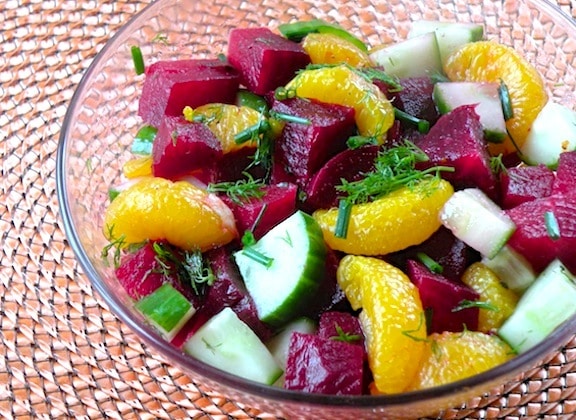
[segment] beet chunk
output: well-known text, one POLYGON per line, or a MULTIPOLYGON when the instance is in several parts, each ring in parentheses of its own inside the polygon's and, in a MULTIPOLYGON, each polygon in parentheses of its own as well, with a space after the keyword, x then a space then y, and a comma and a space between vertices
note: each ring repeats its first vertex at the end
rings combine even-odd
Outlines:
POLYGON ((399 82, 401 89, 393 90, 387 87, 383 89, 382 84, 380 87, 385 93, 395 107, 413 116, 429 121, 431 125, 435 124, 440 116, 436 108, 433 98, 434 82, 430 77, 412 77, 400 79, 399 82))
POLYGON ((576 151, 569 152, 564 152, 560 154, 556 171, 556 178, 553 187, 553 193, 574 194, 576 190, 575 186, 576 174, 576 151))
POLYGON ((338 201, 341 194, 335 187, 342 184, 342 179, 351 182, 359 180, 363 178, 365 174, 374 170, 374 162, 378 154, 379 146, 365 146, 357 149, 348 149, 339 153, 332 158, 318 171, 312 177, 306 187, 306 193, 305 206, 311 210, 324 209, 338 206, 338 201))
POLYGON ((281 135, 276 141, 275 147, 281 161, 290 173, 294 175, 299 186, 304 187, 314 173, 318 170, 332 157, 346 148, 346 141, 355 131, 354 109, 339 105, 322 103, 317 101, 296 98, 283 101, 274 100, 272 108, 273 111, 306 119, 310 124, 291 122, 286 123, 281 135))
POLYGON ((152 155, 153 160, 152 169, 154 176, 161 177, 174 180, 197 171, 213 172, 216 160, 222 156, 222 148, 219 140, 204 123, 191 123, 180 117, 166 117, 161 124, 153 144, 152 155))
POLYGON ((142 94, 139 103, 138 115, 143 118, 144 122, 158 128, 164 116, 181 116, 185 106, 197 107, 209 103, 234 103, 239 85, 239 76, 236 70, 226 63, 219 60, 198 60, 157 61, 147 68, 142 94))
POLYGON ((454 310, 465 301, 475 301, 480 297, 477 293, 465 285, 449 281, 441 275, 433 273, 420 263, 410 259, 407 270, 409 277, 418 289, 424 310, 430 315, 428 333, 442 332, 446 331, 459 332, 465 329, 472 330, 477 330, 478 326, 479 309, 474 307, 458 310, 454 310))
POLYGON ((518 227, 508 242, 511 247, 528 259, 536 271, 541 272, 554 258, 559 258, 571 272, 576 272, 576 194, 556 194, 527 202, 505 211, 518 227), (546 224, 546 213, 550 213, 557 222, 559 227, 559 236, 556 238, 548 232, 546 224))
POLYGON ((263 197, 252 199, 246 202, 238 203, 225 196, 222 196, 223 201, 231 208, 235 218, 238 231, 241 232, 252 229, 258 219, 258 223, 252 233, 256 239, 260 238, 273 227, 291 215, 296 211, 297 194, 298 190, 296 185, 286 183, 282 184, 267 185, 263 187, 264 193, 263 197), (265 206, 264 213, 261 212, 265 206))
POLYGON ((455 237, 451 231, 442 225, 430 238, 421 244, 410 247, 404 250, 386 255, 384 259, 404 271, 407 269, 407 260, 418 260, 418 254, 423 253, 438 263, 443 268, 442 275, 452 282, 459 282, 467 267, 480 259, 479 254, 459 239, 455 237))
POLYGON ((538 198, 549 196, 552 192, 555 176, 553 171, 544 165, 536 166, 524 166, 509 168, 500 175, 501 197, 501 204, 502 208, 507 209, 538 198))
POLYGON ((340 341, 323 339, 319 336, 294 332, 291 337, 290 346, 285 374, 285 388, 313 393, 336 395, 361 395, 363 388, 363 380, 364 376, 363 367, 363 350, 361 346, 355 345, 340 341))
POLYGON ((237 68, 241 75, 241 83, 251 91, 259 95, 265 94, 289 82, 294 76, 297 70, 304 68, 310 63, 310 58, 301 45, 272 32, 267 28, 237 28, 230 31, 229 42, 228 59, 233 66, 237 68))
POLYGON ((148 295, 153 292, 164 283, 170 283, 174 288, 180 292, 197 308, 201 305, 202 297, 196 294, 190 284, 182 282, 178 274, 178 271, 175 263, 168 259, 160 258, 154 247, 156 244, 166 250, 178 257, 183 257, 181 250, 175 248, 163 241, 158 241, 154 242, 146 242, 143 246, 133 253, 129 254, 122 259, 121 263, 115 272, 117 278, 130 297, 136 300, 148 295))
POLYGON ((339 339, 342 334, 353 338, 348 343, 359 345, 364 349, 364 337, 359 320, 356 316, 346 312, 329 311, 322 314, 321 313, 317 334, 320 337, 324 339, 339 339))
POLYGON ((442 177, 449 181, 457 188, 478 187, 492 199, 496 199, 496 178, 490 167, 490 156, 487 150, 482 126, 474 105, 463 105, 440 117, 435 125, 430 129, 429 133, 418 140, 417 145, 429 156, 429 161, 419 164, 419 169, 437 165, 450 166, 455 168, 455 172, 442 172, 442 177))

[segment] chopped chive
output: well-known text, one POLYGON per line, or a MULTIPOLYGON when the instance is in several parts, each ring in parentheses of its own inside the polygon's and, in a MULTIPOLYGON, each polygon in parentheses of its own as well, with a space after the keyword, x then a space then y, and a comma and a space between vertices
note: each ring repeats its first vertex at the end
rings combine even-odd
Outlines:
POLYGON ((500 85, 498 90, 500 99, 502 106, 504 117, 506 121, 513 118, 514 114, 508 88, 505 83, 501 80, 500 85))
POLYGON ((241 144, 250 141, 256 140, 259 135, 260 134, 264 133, 269 130, 270 124, 266 120, 262 119, 257 123, 241 131, 234 136, 234 140, 236 144, 241 144))
POLYGON ((135 69, 137 75, 142 75, 145 71, 145 67, 142 52, 139 46, 132 46, 131 49, 131 53, 135 69))
POLYGON ((357 149, 365 145, 377 145, 378 143, 376 138, 374 137, 360 136, 359 135, 355 136, 349 137, 346 144, 349 149, 357 149))
POLYGON ((342 198, 339 202, 338 213, 337 218, 334 235, 338 238, 346 238, 353 204, 349 201, 342 198))
POLYGON ((243 251, 246 256, 254 261, 263 265, 268 268, 272 265, 273 261, 273 258, 271 258, 258 251, 251 247, 246 247, 243 251))
POLYGON ((309 119, 292 115, 275 111, 271 110, 269 115, 273 118, 287 122, 302 124, 306 125, 310 125, 311 121, 309 119))
POLYGON ((547 232, 549 237, 553 240, 557 240, 561 237, 559 225, 554 213, 551 211, 547 211, 544 215, 545 223, 547 232))
POLYGON ((478 301, 462 300, 459 305, 453 308, 451 312, 457 312, 466 309, 472 308, 476 308, 488 310, 498 312, 499 308, 488 302, 478 301))
POLYGON ((397 108, 394 108, 395 117, 399 120, 403 122, 411 124, 417 127, 419 133, 426 134, 430 130, 430 125, 429 121, 425 120, 409 114, 397 108))
POLYGON ((432 272, 437 274, 441 274, 443 271, 443 266, 441 265, 426 254, 422 252, 418 252, 417 255, 418 259, 432 272))

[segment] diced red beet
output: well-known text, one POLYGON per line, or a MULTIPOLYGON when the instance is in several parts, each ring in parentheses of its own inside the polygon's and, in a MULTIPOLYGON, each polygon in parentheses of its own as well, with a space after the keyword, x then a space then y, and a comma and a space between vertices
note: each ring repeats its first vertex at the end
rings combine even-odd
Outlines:
POLYGON ((318 170, 332 157, 346 148, 346 141, 355 131, 354 109, 340 105, 323 103, 313 100, 306 100, 297 98, 280 101, 275 100, 272 107, 273 111, 307 119, 311 124, 306 124, 295 122, 287 122, 280 136, 275 143, 276 152, 287 168, 288 172, 294 174, 299 186, 304 187, 314 173, 318 170))
POLYGON ((386 84, 379 82, 377 84, 390 100, 395 107, 413 116, 429 121, 432 126, 440 116, 433 100, 434 81, 429 77, 411 77, 401 79, 398 81, 402 88, 400 89, 392 89, 386 84))
POLYGON ((340 193, 335 187, 342 184, 342 179, 352 182, 361 179, 367 173, 374 169, 374 162, 378 154, 379 146, 365 146, 357 149, 348 149, 339 153, 332 158, 313 175, 306 187, 306 193, 305 206, 311 210, 324 209, 338 206, 338 201, 340 193))
POLYGON ((164 116, 181 116, 185 105, 195 108, 208 103, 234 103, 239 85, 239 76, 237 71, 227 63, 214 59, 200 59, 196 60, 159 61, 147 67, 145 80, 140 99, 138 114, 146 123, 158 128, 164 116))
POLYGON ((364 369, 363 348, 359 346, 340 341, 324 339, 316 335, 294 332, 291 337, 287 362, 284 385, 286 389, 302 391, 312 393, 335 395, 360 395, 363 389, 364 369))
POLYGON ((420 139, 416 144, 429 156, 429 161, 418 165, 419 169, 437 165, 451 166, 455 168, 455 172, 442 172, 442 177, 451 182, 457 188, 478 187, 492 199, 496 199, 496 178, 490 167, 490 156, 488 152, 480 119, 475 110, 475 105, 465 105, 456 108, 452 111, 440 117, 435 125, 430 129, 429 133, 420 139))
POLYGON ((230 33, 228 46, 228 60, 241 73, 241 83, 251 91, 259 95, 263 95, 275 89, 288 83, 294 76, 297 71, 307 66, 310 62, 310 58, 299 43, 294 42, 274 33, 267 28, 235 28, 230 33))
POLYGON ((462 241, 454 236, 452 232, 442 225, 430 238, 421 244, 413 246, 401 251, 384 256, 384 259, 404 271, 407 269, 407 260, 418 260, 418 253, 423 253, 442 266, 443 270, 442 275, 452 282, 459 282, 467 267, 480 259, 480 255, 462 241))
POLYGON ((246 290, 237 267, 232 259, 231 250, 224 247, 205 252, 204 257, 208 262, 216 278, 215 282, 208 289, 203 305, 199 307, 194 315, 179 335, 171 342, 175 345, 181 345, 209 319, 226 307, 230 307, 238 316, 244 322, 263 340, 268 339, 272 334, 272 330, 258 318, 256 309, 251 298, 246 290))
MULTIPOLYGON (((154 248, 154 242, 148 242, 135 252, 127 255, 121 262, 120 266, 115 271, 116 276, 130 297, 136 300, 148 295, 154 291, 164 283, 169 283, 176 289, 182 293, 196 308, 200 306, 202 298, 196 295, 192 289, 191 285, 182 283, 177 274, 177 270, 175 264, 168 260, 161 261, 164 265, 164 270, 158 259, 158 255, 154 248)), ((162 247, 169 248, 178 256, 179 249, 171 249, 170 244, 160 241, 158 242, 162 247)))
POLYGON ((549 196, 552 192, 552 188, 555 178, 554 172, 543 164, 536 166, 522 166, 509 168, 500 175, 501 201, 501 208, 508 209, 514 207, 528 201, 543 197, 549 196))
POLYGON ((576 151, 570 151, 561 153, 558 161, 558 165, 556 171, 556 178, 553 187, 553 194, 557 193, 568 194, 574 194, 576 190, 575 182, 576 178, 576 151))
POLYGON ((316 295, 305 311, 304 315, 313 319, 317 319, 319 314, 329 311, 337 311, 352 312, 350 304, 343 291, 338 284, 336 275, 338 266, 341 259, 341 254, 329 249, 326 258, 325 271, 324 278, 320 284, 316 295))
POLYGON ((255 148, 244 147, 238 150, 226 153, 219 159, 216 165, 216 172, 214 182, 231 182, 246 178, 245 174, 248 173, 255 179, 263 179, 266 174, 266 170, 260 165, 253 165, 254 160, 253 157, 256 152, 255 148))
POLYGON ((267 185, 263 188, 264 192, 264 196, 260 198, 255 198, 240 204, 235 202, 225 195, 221 197, 225 203, 229 206, 233 213, 236 221, 236 225, 239 232, 243 232, 247 230, 251 230, 258 219, 258 222, 253 232, 255 238, 259 239, 273 227, 291 215, 296 211, 296 206, 298 189, 296 185, 284 183, 286 184, 279 184, 267 185), (262 209, 266 207, 263 213, 262 209))
POLYGON ((349 341, 348 342, 364 347, 364 335, 359 321, 357 317, 349 313, 336 311, 329 311, 321 314, 320 317, 317 333, 318 336, 324 339, 336 339, 340 337, 342 333, 350 337, 358 337, 358 339, 349 341))
POLYGON ((412 282, 418 289, 424 310, 430 314, 428 333, 449 331, 456 332, 466 330, 477 330, 478 326, 479 309, 474 307, 458 310, 454 310, 465 301, 476 301, 479 297, 478 293, 460 283, 451 282, 441 275, 432 272, 422 264, 413 260, 409 260, 407 268, 407 273, 412 282))
POLYGON ((161 177, 172 180, 188 175, 193 172, 203 170, 212 171, 217 159, 222 156, 222 148, 219 140, 204 123, 191 123, 180 117, 166 117, 161 124, 153 144, 152 155, 152 169, 154 176, 161 177))
POLYGON ((576 272, 576 194, 555 194, 550 196, 527 202, 506 211, 517 227, 508 242, 511 247, 528 259, 536 271, 541 272, 554 258, 559 258, 571 272, 576 272), (546 224, 546 213, 550 213, 559 226, 559 236, 556 240, 549 234, 546 224))

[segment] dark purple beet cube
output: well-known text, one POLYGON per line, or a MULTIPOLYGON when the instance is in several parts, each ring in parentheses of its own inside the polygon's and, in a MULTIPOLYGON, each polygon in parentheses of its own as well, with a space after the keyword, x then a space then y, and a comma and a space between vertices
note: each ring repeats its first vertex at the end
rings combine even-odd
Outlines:
POLYGON ((576 194, 557 194, 527 202, 506 211, 516 225, 516 229, 507 244, 527 258, 537 272, 542 271, 553 259, 558 258, 564 263, 571 272, 576 272, 576 194), (555 220, 559 228, 557 237, 548 229, 546 219, 547 217, 555 220))
POLYGON ((274 33, 267 28, 235 28, 230 33, 228 47, 228 61, 240 72, 242 84, 251 91, 259 95, 264 95, 275 89, 288 83, 299 69, 306 67, 310 62, 310 58, 299 43, 294 42, 274 33))
POLYGON ((558 165, 556 171, 556 178, 553 187, 553 193, 574 194, 576 190, 575 179, 576 181, 576 151, 570 151, 561 153, 558 161, 558 165))
POLYGON ((306 193, 305 206, 312 211, 320 208, 324 209, 338 206, 338 201, 342 193, 338 191, 336 187, 342 184, 342 179, 351 182, 359 180, 363 178, 365 174, 374 170, 374 162, 378 154, 379 146, 365 146, 357 149, 347 149, 339 153, 326 162, 312 177, 306 187, 306 193))
POLYGON ((340 395, 360 395, 363 389, 364 367, 363 350, 361 346, 355 345, 340 341, 324 339, 316 335, 294 332, 291 337, 286 369, 285 374, 285 388, 287 389, 319 394, 340 395))
POLYGON ((475 301, 479 299, 478 293, 463 284, 452 282, 441 275, 432 272, 422 264, 413 260, 408 261, 407 273, 411 281, 418 289, 423 307, 429 316, 428 333, 440 333, 445 331, 458 332, 465 330, 477 330, 478 326, 479 308, 473 307, 457 310, 466 301, 475 301))
MULTIPOLYGON (((186 297, 197 309, 201 304, 202 298, 195 294, 190 284, 183 283, 178 275, 176 264, 168 259, 159 260, 158 254, 154 248, 154 242, 146 242, 143 246, 136 251, 125 256, 122 260, 120 265, 115 271, 115 275, 130 297, 136 300, 148 295, 153 292, 164 283, 169 283, 186 297)), ((157 241, 158 245, 167 249, 175 255, 180 256, 180 250, 172 247, 167 243, 162 241, 157 241)))
POLYGON ((272 228, 295 212, 296 208, 298 187, 294 184, 283 183, 263 186, 264 196, 259 198, 254 198, 244 202, 239 203, 235 202, 226 196, 222 196, 222 198, 232 211, 235 217, 237 229, 241 233, 252 229, 257 221, 255 228, 252 232, 257 240, 260 238, 272 228))
POLYGON ((154 176, 162 177, 167 179, 174 180, 198 171, 212 172, 217 161, 222 155, 222 148, 219 140, 205 124, 187 121, 181 117, 166 117, 161 124, 153 144, 152 155, 152 169, 154 176))
POLYGON ((430 129, 429 133, 418 140, 417 145, 429 156, 429 161, 419 165, 419 169, 438 165, 454 167, 455 172, 442 172, 442 177, 449 181, 457 188, 478 187, 492 199, 496 199, 496 178, 490 167, 490 157, 484 137, 484 132, 474 105, 463 105, 440 117, 435 125, 430 129))
POLYGON ((429 77, 411 77, 398 80, 402 88, 398 90, 392 89, 387 85, 379 84, 380 89, 385 93, 395 107, 413 116, 429 121, 432 126, 440 116, 433 100, 434 81, 429 77))
POLYGON ((501 204, 502 208, 507 209, 538 198, 549 196, 552 192, 552 188, 555 178, 554 172, 543 164, 536 166, 522 166, 509 168, 500 175, 501 197, 501 204))
POLYGON ((346 141, 355 131, 354 109, 339 105, 322 103, 317 101, 295 98, 282 101, 274 100, 272 108, 273 111, 305 119, 309 124, 297 122, 287 122, 280 136, 276 141, 275 148, 288 171, 295 176, 299 186, 304 187, 313 174, 318 170, 331 158, 346 148, 346 141))
POLYGON ((430 238, 421 244, 410 247, 404 250, 386 255, 384 259, 404 271, 407 269, 407 264, 408 260, 419 260, 418 254, 423 253, 439 264, 443 270, 441 274, 449 280, 455 282, 460 282, 462 276, 469 265, 479 260, 480 258, 479 254, 459 239, 455 237, 451 231, 442 225, 430 238))
POLYGON ((211 60, 199 59, 193 60, 159 61, 149 66, 146 71, 146 75, 139 103, 138 115, 148 124, 158 127, 165 116, 181 116, 185 105, 195 108, 208 103, 234 103, 239 85, 239 76, 236 70, 228 64, 217 59, 211 60))
POLYGON ((359 320, 358 318, 350 313, 335 311, 329 311, 321 314, 317 333, 318 336, 324 339, 340 340, 348 338, 347 342, 358 345, 364 348, 364 337, 359 320))

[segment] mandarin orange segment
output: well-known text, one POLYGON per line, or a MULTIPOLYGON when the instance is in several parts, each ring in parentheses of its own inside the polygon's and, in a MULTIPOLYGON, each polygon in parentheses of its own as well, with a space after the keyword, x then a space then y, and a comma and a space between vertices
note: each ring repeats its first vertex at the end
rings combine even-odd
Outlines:
POLYGON ((474 331, 434 333, 428 337, 419 372, 414 382, 409 386, 409 390, 423 389, 446 384, 476 375, 504 363, 514 356, 512 349, 497 336, 474 331))
POLYGON ((146 177, 124 190, 112 201, 105 214, 104 221, 104 234, 110 241, 119 240, 125 245, 141 243, 146 240, 166 240, 172 244, 186 250, 206 250, 229 243, 237 236, 234 218, 230 209, 215 195, 184 181, 174 182, 162 178, 146 177))
POLYGON ((201 106, 192 111, 185 112, 185 118, 190 121, 194 119, 201 118, 220 141, 223 153, 229 153, 246 147, 255 148, 257 145, 256 141, 248 141, 239 144, 235 142, 235 136, 244 130, 256 125, 262 117, 260 113, 254 109, 246 106, 239 106, 228 104, 215 103, 201 106))
POLYGON ((425 347, 426 331, 425 316, 417 289, 401 270, 377 258, 347 255, 341 260, 337 273, 338 283, 348 298, 361 305, 362 311, 359 316, 363 332, 366 338, 366 345, 370 367, 374 378, 374 385, 379 393, 396 393, 404 391, 415 377, 425 347))
POLYGON ((503 82, 508 89, 514 116, 506 122, 507 129, 511 137, 505 140, 504 145, 498 145, 492 150, 507 153, 516 152, 525 141, 534 120, 549 98, 543 81, 538 71, 523 57, 510 47, 491 41, 479 41, 466 44, 450 56, 444 66, 445 74, 453 81, 491 82, 499 83, 503 82))
POLYGON ((355 109, 355 119, 360 135, 368 137, 373 137, 380 143, 384 142, 386 133, 394 121, 394 109, 389 101, 379 88, 345 64, 301 71, 286 87, 289 90, 294 89, 297 96, 317 100, 323 102, 351 107, 355 109))
POLYGON ((438 215, 440 210, 454 191, 450 183, 444 180, 434 178, 422 181, 414 187, 404 187, 372 202, 353 205, 351 212, 347 234, 345 238, 336 237, 335 232, 338 215, 338 209, 318 210, 312 214, 321 227, 326 241, 332 249, 358 255, 383 255, 401 250, 413 245, 420 244, 431 236, 440 226, 438 215))
POLYGON ((340 64, 345 63, 355 67, 367 66, 371 64, 370 59, 367 54, 351 42, 339 36, 328 33, 310 33, 303 39, 302 46, 309 56, 313 64, 340 64))
POLYGON ((462 277, 462 281, 480 295, 479 301, 489 304, 487 308, 480 308, 478 330, 484 332, 488 333, 496 331, 513 312, 518 302, 519 298, 517 294, 504 286, 498 277, 492 270, 482 263, 478 262, 469 266, 462 277))
POLYGON ((125 163, 122 168, 123 175, 128 179, 132 179, 144 176, 152 176, 152 156, 143 156, 141 157, 133 158, 125 163))

